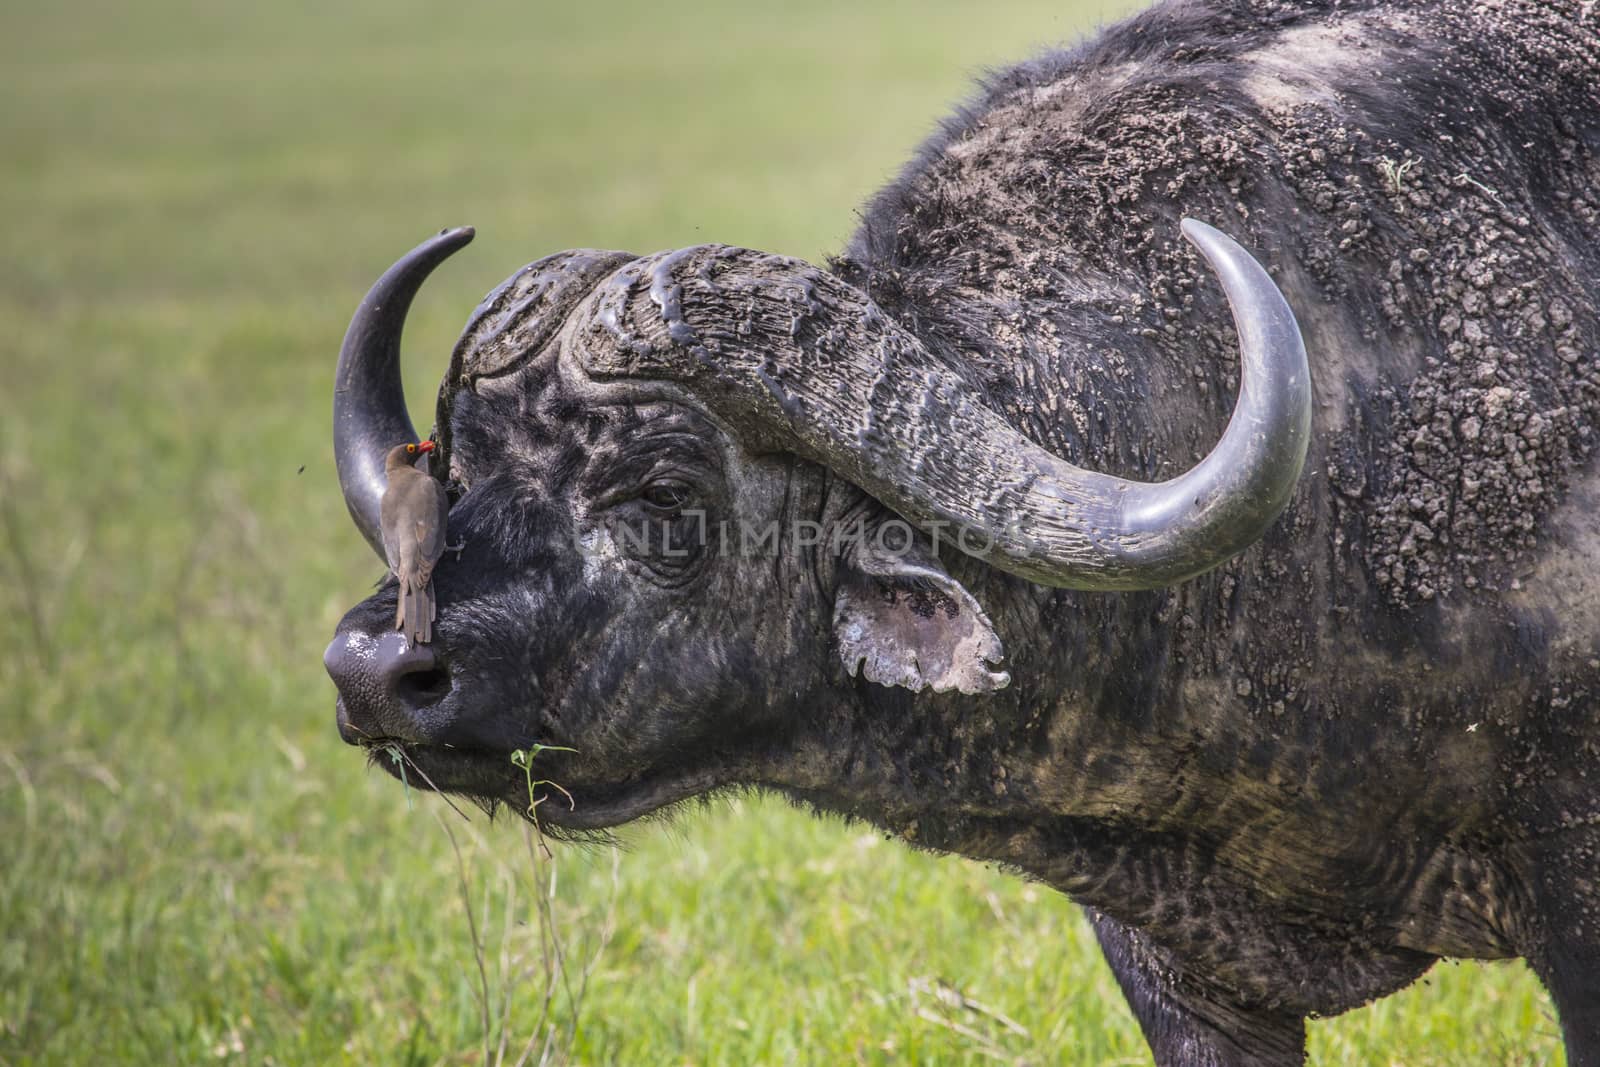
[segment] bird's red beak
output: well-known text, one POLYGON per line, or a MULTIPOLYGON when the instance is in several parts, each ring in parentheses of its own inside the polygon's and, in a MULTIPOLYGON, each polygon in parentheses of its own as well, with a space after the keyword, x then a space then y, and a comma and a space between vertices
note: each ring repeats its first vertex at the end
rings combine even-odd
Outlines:
POLYGON ((418 451, 421 453, 431 453, 435 448, 435 443, 431 440, 424 440, 418 444, 418 451))

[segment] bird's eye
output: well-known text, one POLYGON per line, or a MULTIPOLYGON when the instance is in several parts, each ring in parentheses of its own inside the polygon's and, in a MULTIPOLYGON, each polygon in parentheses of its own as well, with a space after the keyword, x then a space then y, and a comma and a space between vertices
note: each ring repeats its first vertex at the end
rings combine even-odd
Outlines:
POLYGON ((414 444, 407 444, 406 448, 407 454, 414 454, 418 447, 414 444))
POLYGON ((653 508, 664 511, 676 510, 688 499, 687 487, 675 482, 655 482, 646 487, 641 495, 645 503, 653 508))

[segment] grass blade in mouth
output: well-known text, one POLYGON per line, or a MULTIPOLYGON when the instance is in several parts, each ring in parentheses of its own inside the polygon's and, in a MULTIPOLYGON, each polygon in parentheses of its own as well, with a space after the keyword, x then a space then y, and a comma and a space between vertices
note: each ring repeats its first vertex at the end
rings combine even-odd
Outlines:
POLYGON ((416 772, 421 780, 465 821, 470 822, 470 818, 450 798, 427 774, 407 751, 402 743, 394 740, 384 739, 366 743, 371 756, 375 759, 378 753, 388 755, 391 761, 400 768, 400 776, 406 791, 408 810, 411 810, 411 799, 406 771, 407 767, 416 772))

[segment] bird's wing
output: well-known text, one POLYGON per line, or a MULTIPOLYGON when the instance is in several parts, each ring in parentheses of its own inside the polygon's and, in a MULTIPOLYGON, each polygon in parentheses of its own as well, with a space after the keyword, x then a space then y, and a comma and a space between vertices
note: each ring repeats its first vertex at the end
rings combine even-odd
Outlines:
POLYGON ((398 576, 402 565, 402 553, 399 541, 402 518, 402 509, 399 494, 387 489, 380 500, 380 531, 386 558, 391 571, 398 576))
POLYGON ((447 533, 449 508, 447 494, 442 484, 430 476, 426 478, 427 495, 418 501, 417 537, 420 557, 428 563, 429 569, 443 555, 448 539, 447 533))
POLYGON ((394 514, 397 520, 396 539, 406 542, 395 546, 391 553, 398 558, 416 563, 418 581, 425 583, 433 565, 443 553, 447 539, 448 500, 444 487, 436 480, 423 472, 397 471, 392 476, 385 500, 394 499, 394 514))

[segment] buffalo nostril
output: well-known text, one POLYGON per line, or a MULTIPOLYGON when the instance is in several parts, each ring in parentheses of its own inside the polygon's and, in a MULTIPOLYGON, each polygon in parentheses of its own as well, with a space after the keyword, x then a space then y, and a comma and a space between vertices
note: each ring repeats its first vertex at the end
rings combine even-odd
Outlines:
POLYGON ((451 690, 450 674, 431 646, 411 644, 403 634, 391 631, 375 634, 354 628, 336 637, 325 652, 325 666, 340 692, 340 734, 347 740, 395 738, 421 741, 438 725, 439 707, 451 690))
POLYGON ((412 710, 431 706, 448 694, 450 686, 448 673, 431 647, 412 643, 399 634, 386 634, 378 641, 374 650, 372 667, 385 690, 403 707, 412 710))
POLYGON ((449 674, 441 665, 426 669, 405 671, 394 683, 395 694, 402 704, 413 709, 428 707, 436 704, 449 694, 451 688, 449 674))

